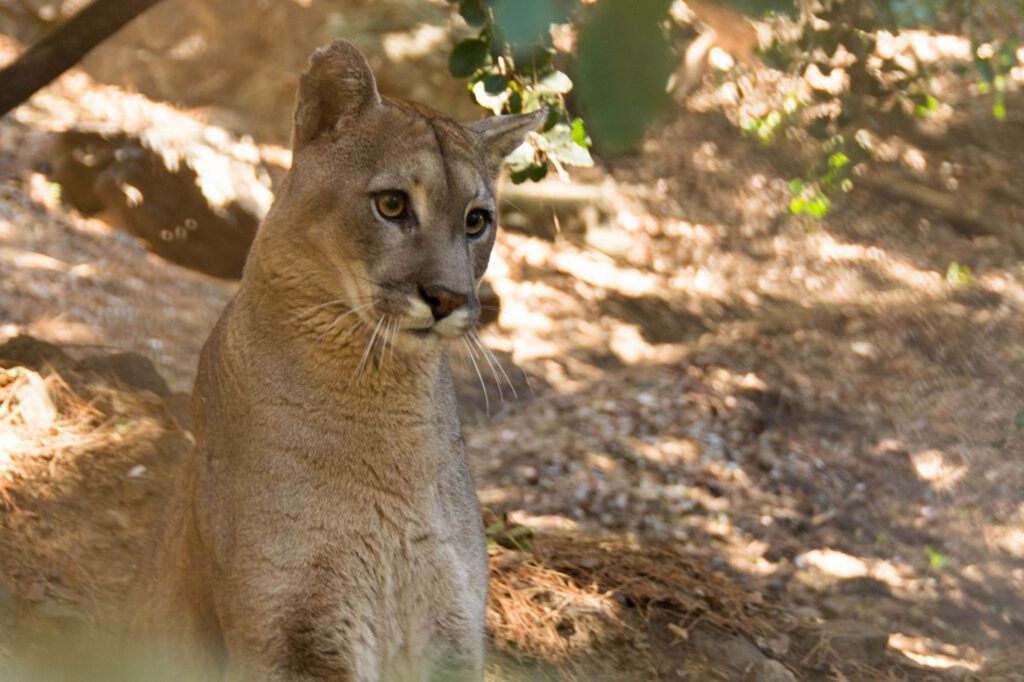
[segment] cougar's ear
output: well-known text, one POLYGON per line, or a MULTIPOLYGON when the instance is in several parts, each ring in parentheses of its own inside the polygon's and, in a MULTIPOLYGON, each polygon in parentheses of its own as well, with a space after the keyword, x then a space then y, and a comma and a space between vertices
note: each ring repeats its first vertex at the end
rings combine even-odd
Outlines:
POLYGON ((502 161, 524 141, 527 134, 541 126, 547 117, 547 107, 540 110, 525 114, 494 116, 467 124, 466 127, 477 135, 482 141, 486 151, 488 165, 496 173, 500 168, 502 161))
POLYGON ((309 64, 300 81, 297 106, 295 111, 292 145, 296 152, 324 132, 335 129, 346 119, 381 101, 370 66, 359 50, 349 41, 337 40, 329 45, 318 48, 310 58, 309 64))

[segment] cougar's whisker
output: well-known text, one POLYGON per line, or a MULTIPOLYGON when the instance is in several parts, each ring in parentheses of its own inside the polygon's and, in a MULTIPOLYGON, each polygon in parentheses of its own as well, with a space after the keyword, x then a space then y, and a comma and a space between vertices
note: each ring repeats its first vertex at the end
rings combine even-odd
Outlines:
POLYGON ((518 395, 516 390, 501 362, 494 354, 493 351, 482 342, 482 340, 475 330, 471 330, 471 334, 477 344, 490 359, 500 372, 505 380, 515 399, 518 400, 518 395))
POLYGON ((371 302, 353 308, 337 316, 319 337, 317 343, 320 343, 340 321, 350 315, 373 305, 373 303, 371 302))
POLYGON ((379 339, 371 339, 370 350, 370 360, 375 368, 379 371, 381 369, 383 361, 383 343, 386 338, 390 323, 390 317, 385 313, 382 317, 382 325, 380 331, 380 335, 379 339), (380 348, 375 348, 375 346, 380 346, 380 348))
POLYGON ((339 336, 332 340, 336 343, 339 343, 343 341, 365 325, 362 318, 357 317, 355 322, 350 326, 340 332, 339 336))
POLYGON ((496 387, 499 393, 499 399, 503 402, 505 401, 502 388, 496 371, 494 366, 493 359, 489 356, 486 348, 481 343, 478 337, 470 331, 468 335, 469 341, 481 351, 481 355, 491 371, 496 387))
POLYGON ((464 347, 465 346, 455 345, 450 346, 452 350, 456 351, 456 355, 458 359, 461 363, 463 367, 469 367, 468 356, 464 347))
POLYGON ((380 347, 375 356, 376 357, 375 364, 378 370, 382 369, 386 358, 388 336, 392 322, 392 316, 385 314, 384 317, 385 322, 380 334, 379 345, 380 347))
MULTIPOLYGON (((478 327, 472 331, 487 332, 495 339, 505 345, 506 349, 504 352, 509 352, 511 349, 508 340, 503 338, 490 329, 485 327, 478 327)), ((529 376, 523 367, 512 361, 511 365, 520 371, 524 377, 524 381, 531 395, 536 397, 536 392, 531 384, 529 376)), ((503 367, 499 362, 499 368, 503 367)), ((514 388, 512 393, 515 393, 514 388)), ((510 388, 512 387, 510 381, 510 388)))
POLYGON ((377 367, 382 370, 387 359, 387 354, 390 334, 393 321, 390 316, 385 316, 386 321, 381 336, 381 346, 378 355, 378 360, 377 367))
POLYGON ((478 378, 484 394, 485 408, 488 418, 490 416, 489 405, 489 398, 486 387, 472 348, 464 335, 461 339, 467 350, 471 361, 478 378))
POLYGON ((290 318, 289 321, 293 321, 309 313, 332 305, 343 304, 351 305, 357 303, 368 300, 367 298, 351 299, 343 298, 340 298, 317 304, 309 307, 297 313, 290 318))
POLYGON ((384 316, 381 316, 368 341, 355 371, 355 375, 354 379, 357 380, 361 375, 364 369, 377 335, 384 320, 384 316))
POLYGON ((395 320, 391 343, 391 347, 390 354, 392 358, 397 348, 398 337, 401 331, 401 317, 397 317, 395 320))
POLYGON ((394 345, 394 338, 398 325, 398 318, 389 318, 388 326, 385 330, 382 341, 381 362, 382 367, 388 360, 393 357, 394 345))

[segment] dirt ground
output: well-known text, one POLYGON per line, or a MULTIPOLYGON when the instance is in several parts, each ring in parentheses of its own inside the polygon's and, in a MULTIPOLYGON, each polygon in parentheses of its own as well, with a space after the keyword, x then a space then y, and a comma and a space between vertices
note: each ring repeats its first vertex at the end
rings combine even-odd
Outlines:
MULTIPOLYGON (((505 188, 504 223, 488 273, 501 305, 499 317, 481 336, 503 365, 483 381, 457 357, 466 438, 493 545, 490 679, 728 680, 1024 680, 1024 314, 1024 260, 999 237, 970 235, 942 212, 897 198, 865 180, 824 220, 812 225, 788 214, 788 180, 800 172, 801 157, 742 137, 723 115, 680 103, 648 138, 640 154, 574 175, 574 183, 505 188), (971 267, 973 282, 952 284, 945 274, 953 261, 971 267)), ((66 206, 46 171, 53 134, 71 124, 78 108, 95 117, 126 94, 74 71, 0 121, 0 343, 26 333, 57 348, 25 342, 0 348, 0 630, 0 660, 24 659, 55 633, 103 631, 117 611, 177 463, 190 445, 187 396, 199 347, 236 285, 166 263, 123 234, 66 206)), ((964 94, 965 107, 938 145, 911 134, 891 140, 901 164, 967 203, 986 191, 995 169, 1010 167, 1017 193, 1001 194, 992 220, 1024 232, 1024 190, 1017 165, 1024 152, 1019 119, 998 124, 964 94)))

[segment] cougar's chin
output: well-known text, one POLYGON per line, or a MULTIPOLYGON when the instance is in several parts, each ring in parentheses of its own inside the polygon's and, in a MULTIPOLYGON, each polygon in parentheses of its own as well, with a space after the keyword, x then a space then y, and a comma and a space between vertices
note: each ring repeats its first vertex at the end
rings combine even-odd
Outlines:
POLYGON ((402 335, 428 343, 444 340, 456 340, 468 332, 476 321, 476 315, 468 307, 460 308, 440 318, 436 319, 430 307, 420 300, 411 297, 406 301, 402 316, 401 329, 402 335))
POLYGON ((460 309, 437 321, 433 324, 432 329, 435 333, 443 338, 451 340, 457 339, 467 333, 471 328, 475 321, 475 316, 466 309, 460 309))

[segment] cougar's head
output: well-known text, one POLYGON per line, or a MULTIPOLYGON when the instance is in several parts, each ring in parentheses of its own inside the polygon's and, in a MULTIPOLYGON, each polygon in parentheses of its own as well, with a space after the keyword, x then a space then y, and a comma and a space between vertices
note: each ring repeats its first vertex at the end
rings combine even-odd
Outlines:
POLYGON ((338 41, 315 52, 301 80, 293 136, 293 165, 273 211, 276 215, 265 222, 256 241, 260 250, 288 256, 289 280, 304 280, 323 297, 366 327, 391 336, 398 347, 413 348, 458 336, 473 326, 479 315, 477 287, 487 265, 496 232, 495 179, 502 161, 543 119, 543 113, 495 117, 462 126, 423 106, 380 97, 368 62, 350 42, 338 41))

